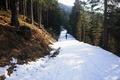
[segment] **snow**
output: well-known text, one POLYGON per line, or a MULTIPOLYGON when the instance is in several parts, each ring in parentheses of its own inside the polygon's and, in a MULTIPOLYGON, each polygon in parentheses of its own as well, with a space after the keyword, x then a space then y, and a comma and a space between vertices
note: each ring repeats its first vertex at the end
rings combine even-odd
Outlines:
MULTIPOLYGON (((120 80, 120 58, 109 52, 104 50, 99 47, 90 45, 76 40, 69 34, 67 39, 65 39, 66 30, 62 31, 59 39, 58 42, 57 42, 50 46, 56 49, 60 47, 60 54, 53 58, 49 58, 49 56, 47 56, 44 58, 39 59, 34 62, 29 62, 29 64, 19 65, 18 64, 16 70, 11 76, 7 76, 6 80, 120 80)), ((0 69, 1 71, 1 67, 0 69)))
POLYGON ((8 69, 8 66, 4 66, 6 67, 0 67, 0 75, 4 75, 5 74, 7 69, 8 69))
POLYGON ((13 58, 12 59, 10 62, 13 63, 17 63, 17 59, 13 58))

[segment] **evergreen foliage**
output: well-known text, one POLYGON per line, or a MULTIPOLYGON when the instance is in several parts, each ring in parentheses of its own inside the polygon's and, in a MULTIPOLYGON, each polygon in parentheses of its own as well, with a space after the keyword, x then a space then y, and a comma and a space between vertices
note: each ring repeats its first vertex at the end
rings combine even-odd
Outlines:
POLYGON ((7 11, 11 10, 12 17, 11 18, 11 25, 17 27, 19 26, 19 22, 18 18, 19 14, 22 15, 29 17, 29 20, 27 17, 27 19, 34 27, 35 22, 39 23, 39 27, 43 25, 45 29, 46 29, 57 39, 59 35, 61 30, 61 26, 62 26, 67 29, 69 33, 73 35, 74 37, 80 41, 81 41, 92 44, 97 46, 98 45, 104 48, 105 49, 112 51, 118 54, 119 55, 118 53, 120 53, 120 41, 119 43, 120 38, 119 33, 120 35, 120 5, 120 1, 118 0, 103 0, 105 1, 99 0, 87 0, 86 2, 81 0, 75 0, 75 1, 74 5, 70 14, 62 9, 61 9, 59 5, 58 0, 1 0, 0 3, 0 10, 7 10, 7 11), (18 4, 19 2, 19 6, 18 4))
POLYGON ((29 17, 29 18, 28 22, 29 20, 33 26, 34 25, 34 21, 35 22, 39 23, 40 26, 44 25, 44 29, 45 28, 55 36, 53 37, 58 36, 59 36, 60 30, 61 28, 60 27, 63 23, 62 24, 63 20, 63 15, 61 13, 58 1, 56 0, 1 0, 0 7, 1 10, 11 10, 11 14, 12 13, 14 18, 11 18, 12 24, 14 26, 18 27, 19 23, 17 19, 19 15, 19 14, 29 17), (16 1, 19 4, 17 5, 16 6, 16 1), (15 7, 14 5, 15 3, 15 7))
POLYGON ((120 38, 119 33, 120 35, 120 27, 119 23, 120 19, 119 20, 120 14, 120 9, 119 5, 120 1, 118 0, 108 0, 110 1, 105 0, 103 4, 101 1, 102 0, 89 0, 86 2, 78 0, 76 0, 71 13, 70 18, 70 25, 69 32, 74 35, 74 37, 80 41, 86 42, 97 46, 98 45, 106 49, 115 52, 118 56, 120 51, 120 41, 119 43, 120 38), (104 15, 102 10, 100 4, 104 5, 104 15), (77 1, 77 5, 76 3, 77 1), (79 3, 79 7, 78 5, 79 3), (89 8, 88 6, 89 4, 89 8), (78 14, 77 12, 78 10, 78 14))

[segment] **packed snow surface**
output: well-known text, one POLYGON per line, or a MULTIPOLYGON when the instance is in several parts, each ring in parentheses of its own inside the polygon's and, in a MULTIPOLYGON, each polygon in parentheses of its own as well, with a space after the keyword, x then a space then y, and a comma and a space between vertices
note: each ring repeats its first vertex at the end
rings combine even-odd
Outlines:
POLYGON ((29 64, 19 65, 17 65, 16 72, 15 70, 11 76, 7 76, 6 80, 120 80, 120 58, 109 52, 102 49, 98 47, 87 44, 76 40, 69 34, 67 36, 67 40, 66 37, 66 30, 62 31, 59 39, 58 42, 55 43, 51 46, 56 49, 60 47, 60 52, 57 56, 53 58, 49 58, 49 56, 47 56, 44 58, 39 59, 34 62, 29 62, 29 64))

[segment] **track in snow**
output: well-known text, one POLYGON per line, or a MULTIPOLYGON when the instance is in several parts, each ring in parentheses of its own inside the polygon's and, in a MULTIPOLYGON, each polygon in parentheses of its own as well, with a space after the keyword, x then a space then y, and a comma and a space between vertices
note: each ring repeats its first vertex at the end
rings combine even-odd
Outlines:
POLYGON ((35 62, 31 62, 28 64, 21 65, 17 65, 16 71, 9 77, 6 78, 6 80, 120 80, 120 58, 107 51, 104 50, 98 47, 87 44, 76 40, 70 35, 68 35, 68 39, 66 40, 65 38, 66 30, 62 31, 58 42, 54 43, 55 44, 51 46, 55 48, 61 47, 60 54, 55 57, 56 58, 50 58, 52 59, 48 60, 48 57, 41 59, 40 59, 35 62))

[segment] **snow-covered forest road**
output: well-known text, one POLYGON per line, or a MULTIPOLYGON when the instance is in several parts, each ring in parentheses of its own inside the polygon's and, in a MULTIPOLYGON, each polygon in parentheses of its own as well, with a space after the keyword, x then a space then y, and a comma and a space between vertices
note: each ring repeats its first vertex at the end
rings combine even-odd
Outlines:
POLYGON ((104 50, 98 47, 94 46, 75 40, 72 36, 68 34, 67 39, 65 38, 66 30, 62 31, 60 36, 59 41, 53 44, 52 47, 56 48, 56 49, 60 47, 60 54, 53 58, 50 58, 50 59, 46 56, 45 58, 39 59, 35 62, 31 62, 28 64, 21 65, 17 65, 16 71, 10 76, 5 75, 7 76, 6 80, 120 80, 120 58, 107 51, 104 50))

